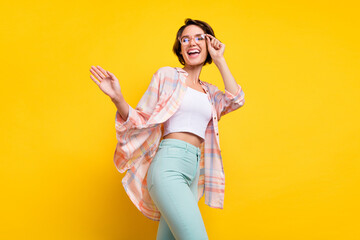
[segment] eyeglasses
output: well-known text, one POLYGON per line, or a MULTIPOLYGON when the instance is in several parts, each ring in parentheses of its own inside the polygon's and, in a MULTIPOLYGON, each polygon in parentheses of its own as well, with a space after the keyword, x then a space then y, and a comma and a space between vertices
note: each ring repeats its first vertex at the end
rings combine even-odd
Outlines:
POLYGON ((193 39, 196 41, 194 42, 199 43, 205 40, 205 36, 207 35, 203 34, 197 34, 192 37, 188 36, 184 36, 180 39, 179 39, 181 44, 184 45, 188 45, 190 43, 191 39, 195 38, 193 39))

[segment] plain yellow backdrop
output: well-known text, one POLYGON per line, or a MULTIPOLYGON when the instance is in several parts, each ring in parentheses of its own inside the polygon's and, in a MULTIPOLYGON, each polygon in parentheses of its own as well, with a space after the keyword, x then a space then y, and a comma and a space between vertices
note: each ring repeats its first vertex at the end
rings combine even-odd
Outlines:
MULTIPOLYGON (((214 28, 216 36, 226 45, 225 57, 236 80, 244 89, 246 102, 244 106, 221 119, 219 123, 221 148, 226 179, 224 210, 207 207, 202 197, 199 204, 210 239, 275 240, 360 240, 359 221, 359 159, 360 135, 359 120, 359 70, 360 64, 358 4, 354 1, 200 1, 12 1, 1 4, 1 95, 0 239, 84 239, 88 240, 139 239, 155 239, 158 222, 149 220, 132 204, 121 184, 124 174, 118 173, 112 161, 116 144, 115 129, 115 107, 90 78, 90 65, 99 65, 117 76, 126 100, 133 108, 137 104, 157 69, 164 66, 182 67, 171 50, 178 29, 187 17, 206 21, 214 28)), ((200 78, 224 89, 220 73, 214 64, 203 67, 200 78)))

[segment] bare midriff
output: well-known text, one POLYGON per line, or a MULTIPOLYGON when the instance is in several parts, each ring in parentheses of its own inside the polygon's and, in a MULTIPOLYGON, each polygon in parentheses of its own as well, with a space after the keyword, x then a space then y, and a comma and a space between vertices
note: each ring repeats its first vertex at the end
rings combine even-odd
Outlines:
POLYGON ((192 133, 188 132, 172 132, 174 133, 167 134, 167 135, 162 138, 164 139, 171 138, 185 141, 197 147, 200 147, 200 145, 203 141, 204 140, 200 137, 192 133))

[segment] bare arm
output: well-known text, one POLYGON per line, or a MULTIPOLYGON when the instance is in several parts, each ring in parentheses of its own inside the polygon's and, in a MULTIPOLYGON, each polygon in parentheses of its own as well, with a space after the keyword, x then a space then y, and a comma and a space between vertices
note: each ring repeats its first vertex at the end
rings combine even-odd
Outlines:
POLYGON ((121 96, 115 99, 111 99, 115 105, 122 119, 125 121, 127 120, 129 111, 129 106, 127 102, 125 100, 122 94, 121 95, 121 96))
POLYGON ((213 61, 219 70, 223 79, 224 85, 225 85, 225 89, 232 94, 235 95, 239 89, 237 83, 231 73, 224 57, 225 44, 222 43, 217 39, 211 35, 207 33, 207 42, 208 50, 211 56, 213 61))
POLYGON ((234 95, 237 93, 238 89, 238 85, 231 73, 229 68, 226 62, 224 57, 223 57, 218 60, 214 60, 215 65, 217 66, 222 76, 225 87, 225 89, 234 95))

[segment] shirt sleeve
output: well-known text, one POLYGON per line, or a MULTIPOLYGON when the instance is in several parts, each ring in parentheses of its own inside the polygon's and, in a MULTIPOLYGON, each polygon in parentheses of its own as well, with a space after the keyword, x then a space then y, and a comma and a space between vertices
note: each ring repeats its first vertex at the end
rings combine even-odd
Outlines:
POLYGON ((242 88, 239 84, 237 84, 238 88, 237 93, 233 94, 226 90, 226 88, 224 92, 217 88, 215 85, 209 84, 209 87, 210 93, 214 102, 215 108, 217 113, 218 121, 220 120, 221 116, 222 116, 231 112, 239 108, 244 105, 245 101, 245 95, 242 88))
POLYGON ((118 134, 124 131, 134 128, 142 128, 142 126, 146 125, 147 120, 149 119, 153 112, 158 101, 159 95, 159 82, 158 71, 153 76, 149 85, 146 91, 138 103, 135 109, 129 105, 129 111, 127 119, 124 121, 121 117, 118 111, 116 111, 115 122, 115 127, 118 134))
POLYGON ((147 126, 147 122, 152 115, 158 102, 159 92, 159 75, 157 71, 153 76, 149 85, 146 91, 135 108, 132 108, 129 104, 129 111, 127 119, 124 122, 117 110, 115 120, 116 135, 117 143, 114 155, 114 164, 121 173, 135 165, 144 157, 150 154, 154 151, 155 143, 159 138, 161 133, 158 126, 149 130, 143 131, 147 126))

